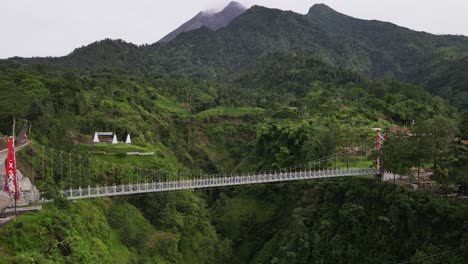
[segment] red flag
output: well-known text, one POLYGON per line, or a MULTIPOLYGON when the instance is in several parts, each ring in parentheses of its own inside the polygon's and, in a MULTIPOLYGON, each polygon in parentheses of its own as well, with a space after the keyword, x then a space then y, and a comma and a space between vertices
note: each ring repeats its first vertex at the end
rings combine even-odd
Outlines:
POLYGON ((14 195, 14 196, 17 201, 20 197, 20 194, 18 190, 18 186, 16 170, 16 159, 15 154, 14 139, 13 137, 9 137, 8 146, 8 152, 6 162, 6 175, 4 187, 4 191, 10 194, 10 195, 14 195))

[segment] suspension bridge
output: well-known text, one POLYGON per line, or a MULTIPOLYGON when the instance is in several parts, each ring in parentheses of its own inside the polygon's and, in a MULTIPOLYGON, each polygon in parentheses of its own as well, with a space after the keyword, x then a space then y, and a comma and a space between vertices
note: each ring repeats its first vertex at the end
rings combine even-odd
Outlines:
MULTIPOLYGON (((184 190, 188 190, 247 185, 285 182, 342 177, 351 177, 371 175, 376 175, 380 172, 371 165, 358 168, 349 166, 349 157, 337 164, 337 157, 346 157, 342 154, 349 150, 336 153, 324 158, 286 168, 257 172, 234 174, 184 174, 176 172, 159 171, 104 162, 91 159, 89 154, 73 154, 29 143, 24 143, 16 148, 19 157, 30 164, 30 177, 36 177, 44 179, 48 177, 54 180, 60 187, 59 193, 67 199, 72 200, 102 197, 106 197, 184 190), (334 162, 335 166, 329 166, 334 162)), ((26 202, 47 200, 45 193, 23 192, 22 197, 26 202)), ((0 152, 0 161, 4 164, 6 152, 0 152)), ((368 156, 370 148, 368 144, 364 146, 369 149, 363 151, 365 156, 368 156)), ((0 195, 8 195, 1 190, 0 195)))
POLYGON ((202 176, 198 179, 160 182, 150 182, 131 184, 127 184, 108 186, 101 186, 73 189, 62 191, 67 199, 80 199, 100 197, 126 195, 158 192, 182 190, 208 188, 233 186, 291 181, 317 179, 326 178, 345 177, 371 175, 376 174, 376 170, 372 168, 362 169, 353 168, 351 169, 328 169, 313 171, 287 172, 279 172, 260 174, 229 176, 222 176, 208 175, 202 176))

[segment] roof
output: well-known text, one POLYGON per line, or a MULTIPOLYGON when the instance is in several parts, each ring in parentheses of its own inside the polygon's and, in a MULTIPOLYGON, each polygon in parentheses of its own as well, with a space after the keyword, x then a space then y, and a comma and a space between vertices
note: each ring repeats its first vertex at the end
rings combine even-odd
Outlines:
POLYGON ((97 132, 95 133, 99 136, 113 136, 114 134, 114 132, 97 132))

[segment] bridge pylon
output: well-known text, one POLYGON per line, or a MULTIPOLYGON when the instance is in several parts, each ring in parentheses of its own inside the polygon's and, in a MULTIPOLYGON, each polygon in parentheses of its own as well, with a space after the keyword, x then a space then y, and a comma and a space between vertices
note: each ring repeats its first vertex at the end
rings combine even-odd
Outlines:
POLYGON ((382 129, 380 128, 373 128, 373 130, 377 132, 375 148, 377 152, 376 165, 376 175, 375 175, 378 180, 382 181, 384 172, 384 168, 383 163, 384 159, 382 151, 382 146, 384 143, 388 138, 388 137, 387 133, 381 133, 382 129))

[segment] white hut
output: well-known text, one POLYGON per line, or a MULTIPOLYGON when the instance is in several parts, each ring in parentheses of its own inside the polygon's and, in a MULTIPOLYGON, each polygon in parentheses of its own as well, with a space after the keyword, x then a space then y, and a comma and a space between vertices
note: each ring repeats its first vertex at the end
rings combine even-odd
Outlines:
POLYGON ((115 133, 114 133, 113 137, 112 144, 118 144, 117 137, 115 133))
POLYGON ((93 143, 99 143, 100 142, 99 139, 98 134, 99 133, 95 132, 93 140, 93 143))

